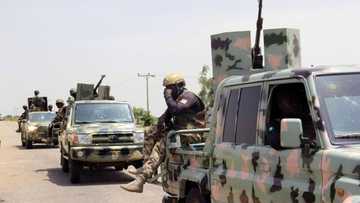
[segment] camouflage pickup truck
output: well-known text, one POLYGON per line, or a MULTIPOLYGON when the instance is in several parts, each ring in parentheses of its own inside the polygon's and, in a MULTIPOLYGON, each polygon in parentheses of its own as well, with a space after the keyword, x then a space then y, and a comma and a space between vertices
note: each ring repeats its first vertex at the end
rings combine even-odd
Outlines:
POLYGON ((65 129, 61 131, 59 138, 60 142, 61 161, 62 171, 70 173, 70 181, 77 184, 80 180, 81 171, 85 166, 94 167, 114 166, 118 170, 119 170, 131 164, 137 167, 141 167, 143 158, 142 152, 143 146, 143 131, 136 128, 132 107, 126 102, 119 102, 107 100, 84 100, 78 101, 71 105, 65 129))
POLYGON ((209 131, 205 129, 172 132, 168 135, 166 158, 162 168, 167 172, 163 177, 163 188, 168 194, 163 200, 194 202, 242 202, 307 202, 360 202, 360 66, 322 66, 324 67, 288 69, 277 71, 270 71, 242 76, 232 76, 224 80, 218 87, 209 131), (181 148, 180 139, 190 133, 198 133, 207 131, 208 135, 206 143, 194 145, 191 150, 181 148))
POLYGON ((21 128, 21 140, 22 146, 27 148, 28 149, 32 148, 33 147, 33 143, 44 143, 48 145, 52 145, 55 146, 58 144, 58 140, 56 136, 56 138, 50 138, 48 135, 48 126, 55 116, 55 112, 48 112, 39 111, 35 112, 30 112, 27 119, 22 120, 21 128))

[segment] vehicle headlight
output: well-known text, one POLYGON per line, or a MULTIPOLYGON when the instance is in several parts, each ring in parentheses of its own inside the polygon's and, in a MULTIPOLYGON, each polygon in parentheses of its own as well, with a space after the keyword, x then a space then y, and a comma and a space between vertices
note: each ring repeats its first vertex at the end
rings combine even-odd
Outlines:
POLYGON ((133 138, 134 138, 134 142, 137 143, 143 143, 144 141, 144 132, 142 131, 137 131, 136 133, 135 131, 133 138))
POLYGON ((29 125, 28 130, 30 132, 35 132, 33 131, 37 130, 38 127, 34 125, 29 125))

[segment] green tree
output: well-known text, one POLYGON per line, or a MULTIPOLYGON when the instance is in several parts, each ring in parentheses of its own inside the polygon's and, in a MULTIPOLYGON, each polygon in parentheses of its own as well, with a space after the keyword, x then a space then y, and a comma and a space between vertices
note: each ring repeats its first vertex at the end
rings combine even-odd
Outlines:
POLYGON ((209 66, 205 65, 204 65, 200 73, 200 77, 199 77, 198 81, 201 87, 199 94, 199 96, 203 101, 206 107, 212 107, 214 102, 214 96, 213 83, 213 79, 211 75, 210 74, 210 70, 209 66))
POLYGON ((133 109, 134 115, 138 125, 145 126, 149 126, 155 124, 157 121, 156 117, 155 117, 142 108, 138 107, 134 107, 133 109))

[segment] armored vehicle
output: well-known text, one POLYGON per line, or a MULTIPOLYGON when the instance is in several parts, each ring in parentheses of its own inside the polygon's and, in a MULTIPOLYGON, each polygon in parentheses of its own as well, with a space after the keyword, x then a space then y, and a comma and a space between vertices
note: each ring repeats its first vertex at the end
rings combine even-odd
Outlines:
POLYGON ((48 112, 36 111, 34 112, 30 112, 28 115, 28 119, 24 119, 22 122, 21 128, 21 138, 22 146, 26 147, 27 149, 32 148, 33 143, 44 143, 48 145, 57 145, 58 141, 57 138, 51 140, 48 136, 48 126, 55 116, 55 113, 51 112, 48 112))
POLYGON ((142 166, 143 154, 142 155, 144 134, 143 130, 137 128, 135 120, 131 106, 126 102, 121 102, 110 100, 105 100, 101 96, 96 99, 86 96, 86 92, 93 92, 83 90, 87 87, 93 88, 93 86, 83 84, 78 86, 77 95, 77 101, 68 107, 68 117, 65 123, 65 129, 60 132, 59 138, 60 142, 61 161, 62 171, 70 173, 70 179, 71 183, 79 183, 81 172, 84 167, 89 167, 94 168, 98 167, 113 166, 118 170, 131 165, 138 167, 142 166))
POLYGON ((249 31, 224 33, 211 36, 212 44, 213 70, 216 95, 209 129, 182 130, 170 132, 167 138, 167 147, 165 159, 162 165, 163 190, 168 194, 164 197, 164 202, 214 202, 219 203, 230 202, 307 202, 360 202, 360 90, 359 86, 360 66, 320 66, 309 68, 302 68, 298 30, 285 28, 264 30, 265 62, 262 68, 262 61, 255 66, 254 57, 260 54, 252 54, 249 31), (207 137, 206 142, 192 145, 190 149, 181 146, 181 139, 190 133, 204 133, 207 137))

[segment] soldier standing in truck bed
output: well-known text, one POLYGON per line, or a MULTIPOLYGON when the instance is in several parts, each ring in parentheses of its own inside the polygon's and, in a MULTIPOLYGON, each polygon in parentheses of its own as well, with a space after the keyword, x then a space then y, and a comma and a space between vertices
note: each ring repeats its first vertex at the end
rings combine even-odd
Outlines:
MULTIPOLYGON (((164 90, 164 97, 168 107, 164 114, 159 119, 157 126, 153 127, 149 130, 145 131, 144 152, 144 164, 142 168, 135 171, 129 170, 129 173, 136 174, 136 179, 130 183, 121 187, 124 189, 131 192, 143 192, 143 186, 147 179, 151 178, 163 160, 165 153, 165 140, 166 135, 169 130, 178 130, 192 128, 201 128, 205 126, 205 106, 199 97, 192 92, 187 90, 185 87, 185 80, 180 74, 171 74, 166 76, 163 82, 164 90)), ((192 134, 184 139, 182 139, 183 145, 188 145, 194 143, 202 142, 203 140, 201 135, 197 134, 192 134)))
POLYGON ((39 97, 39 92, 40 94, 39 90, 35 90, 34 93, 34 95, 31 106, 30 105, 30 110, 33 111, 40 111, 43 109, 41 109, 44 105, 46 103, 43 98, 39 97))

